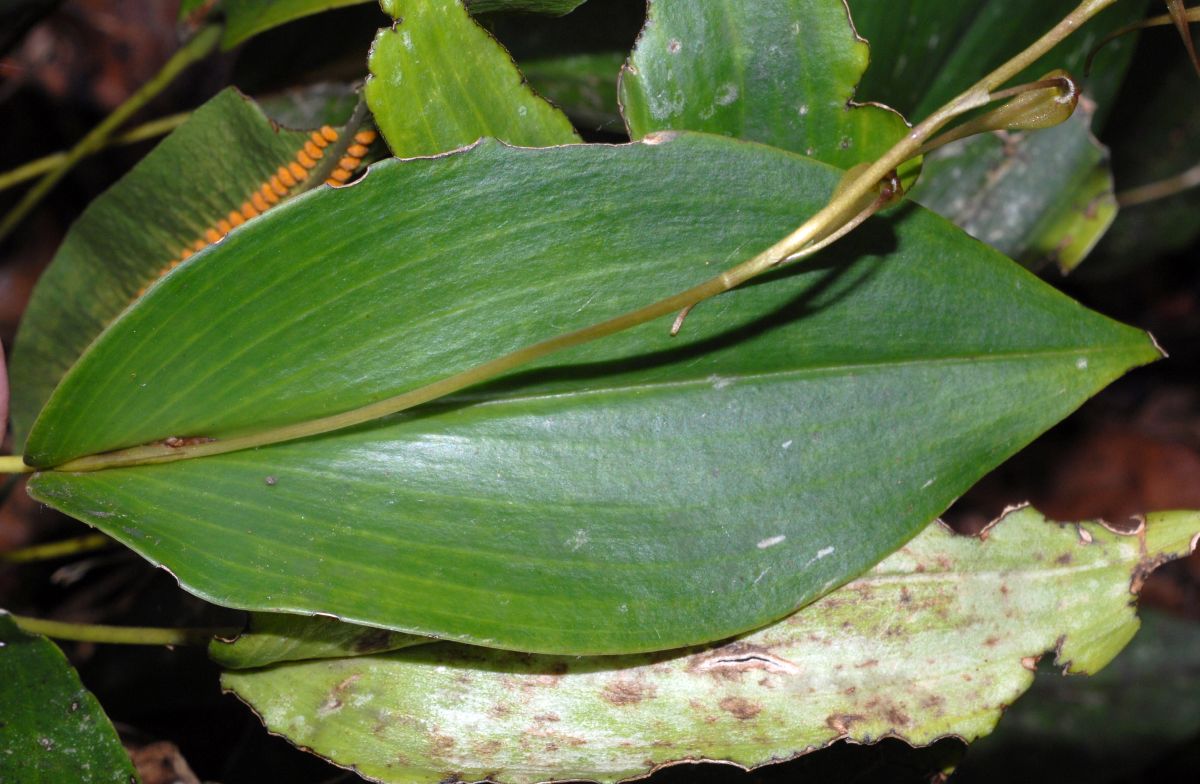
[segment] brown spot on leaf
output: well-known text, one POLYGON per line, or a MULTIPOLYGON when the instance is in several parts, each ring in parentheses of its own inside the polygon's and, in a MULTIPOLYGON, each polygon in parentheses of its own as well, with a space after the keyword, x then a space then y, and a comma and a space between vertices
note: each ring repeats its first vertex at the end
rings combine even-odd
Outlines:
POLYGON ((895 726, 905 727, 911 722, 910 717, 896 706, 890 706, 887 710, 885 714, 888 721, 895 726))
POLYGON ((722 699, 718 704, 721 709, 731 714, 740 720, 748 720, 759 714, 763 709, 761 705, 741 697, 731 696, 722 699))
POLYGON ((990 636, 984 642, 985 646, 990 647, 995 647, 999 642, 999 638, 994 636, 990 636))
POLYGON ((1071 564, 1073 561, 1073 557, 1071 553, 1065 552, 1059 556, 1055 559, 1055 563, 1064 566, 1071 564))
POLYGON ((857 669, 868 668, 877 666, 879 663, 878 659, 870 659, 855 665, 857 669))
POLYGON ((629 679, 618 679, 606 685, 602 692, 602 697, 611 704, 618 706, 635 704, 654 696, 655 691, 653 687, 629 679))
POLYGON ((841 735, 849 734, 853 725, 865 718, 861 715, 853 714, 833 714, 826 718, 826 725, 841 735))
POLYGON ((503 742, 494 739, 478 743, 473 746, 473 752, 480 757, 491 757, 498 753, 503 747, 503 742))
POLYGON ((452 751, 456 744, 454 738, 434 732, 430 732, 430 750, 433 755, 443 756, 452 751))
POLYGON ((1020 661, 1022 666, 1026 669, 1032 671, 1036 671, 1039 657, 1035 656, 1025 656, 1020 661))

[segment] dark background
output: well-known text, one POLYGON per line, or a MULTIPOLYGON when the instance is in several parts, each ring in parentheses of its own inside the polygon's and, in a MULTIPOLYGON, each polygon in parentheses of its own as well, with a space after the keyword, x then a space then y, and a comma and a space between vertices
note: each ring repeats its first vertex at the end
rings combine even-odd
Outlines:
MULTIPOLYGON (((1200 507, 1200 263, 1197 245, 1156 257, 1114 251, 1139 244, 1115 236, 1070 279, 1048 272, 1046 278, 1091 308, 1152 331, 1171 358, 1121 379, 989 476, 950 509, 945 518, 962 531, 975 532, 1008 505, 1028 500, 1052 518, 1124 521, 1147 510, 1200 507)), ((992 737, 969 750, 952 738, 915 751, 897 739, 866 747, 845 744, 749 773, 718 765, 685 765, 656 772, 652 782, 928 782, 962 759, 955 781, 1063 780, 1129 782, 1193 781, 1200 766, 1200 725, 1185 725, 1200 709, 1200 651, 1182 647, 1175 656, 1157 622, 1142 633, 1150 647, 1159 633, 1166 656, 1149 665, 1121 667, 1090 691, 1047 671, 992 737), (1112 721, 1177 728, 1125 743, 1095 743, 1095 738, 1117 736, 1112 721), (1193 688, 1161 689, 1163 666, 1193 688), (1099 699, 1111 713, 1070 711, 1099 699), (1033 731, 1041 716, 1055 731, 1033 731)), ((0 172, 70 146, 159 68, 179 43, 175 4, 149 0, 9 1, 0 5, 0 172)), ((67 644, 63 647, 131 747, 145 762, 145 781, 296 782, 355 781, 355 777, 267 734, 255 716, 232 697, 219 694, 216 669, 201 651, 67 644)), ((166 572, 154 570, 130 553, 112 549, 69 562, 0 568, 0 605, 15 612, 80 622, 161 625, 199 625, 229 621, 230 615, 184 594, 166 572)), ((298 84, 362 78, 366 49, 383 19, 371 4, 288 25, 192 69, 138 117, 141 121, 193 108, 230 82, 257 96, 298 84)), ((81 164, 0 248, 0 340, 9 348, 31 290, 75 217, 153 145, 147 143, 107 150, 81 164)), ((1189 69, 1170 30, 1146 35, 1102 138, 1113 147, 1118 188, 1144 183, 1142 160, 1162 149, 1163 127, 1151 134, 1145 108, 1166 73, 1189 69)), ((564 20, 493 20, 490 25, 518 59, 561 49, 629 50, 640 25, 643 4, 636 0, 595 0, 564 20)), ((86 527, 32 503, 19 480, 6 485, 0 513, 0 551, 76 535, 86 527)), ((1162 568, 1145 586, 1141 603, 1185 631, 1200 622, 1200 555, 1162 568)), ((1167 139, 1200 150, 1197 128, 1177 127, 1167 139)), ((22 188, 0 192, 0 211, 12 207, 22 188)), ((592 140, 619 141, 612 133, 581 129, 592 140)), ((1200 223, 1200 214, 1184 211, 1178 221, 1200 223)), ((1137 232, 1137 225, 1116 226, 1113 231, 1137 232)))

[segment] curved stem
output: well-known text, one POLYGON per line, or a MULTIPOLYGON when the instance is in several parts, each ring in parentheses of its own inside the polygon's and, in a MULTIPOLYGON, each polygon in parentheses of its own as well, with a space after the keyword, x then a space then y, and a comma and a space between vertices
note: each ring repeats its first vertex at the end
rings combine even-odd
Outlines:
MULTIPOLYGON (((190 112, 182 112, 142 124, 126 133, 109 140, 92 152, 97 152, 103 148, 132 144, 167 134, 179 126, 190 116, 190 112)), ((0 174, 0 192, 20 183, 64 166, 69 158, 69 152, 62 151, 29 162, 17 168, 0 174)))
POLYGON ((0 552, 0 562, 14 563, 27 563, 54 559, 105 548, 114 544, 113 540, 102 534, 89 534, 83 536, 4 552, 0 552))
POLYGON ((0 240, 4 239, 65 175, 81 160, 103 147, 116 129, 175 80, 180 73, 193 63, 207 56, 217 44, 220 34, 220 26, 208 26, 200 30, 191 40, 172 56, 159 72, 95 127, 67 153, 66 157, 58 167, 47 174, 32 187, 0 223, 0 240))
POLYGON ((9 615, 18 627, 27 632, 44 635, 51 638, 83 642, 167 646, 206 645, 214 637, 230 637, 243 631, 240 627, 189 628, 136 627, 96 625, 65 622, 15 615, 9 615))
POLYGON ((167 462, 243 450, 331 432, 391 415, 496 377, 549 354, 601 338, 677 312, 736 287, 782 263, 813 253, 812 244, 833 235, 859 212, 863 198, 904 162, 917 155, 923 143, 955 117, 991 102, 993 91, 1028 67, 1088 20, 1118 0, 1086 0, 1037 41, 921 122, 882 157, 837 192, 827 205, 787 236, 754 257, 694 287, 620 316, 528 346, 425 386, 353 410, 266 431, 199 444, 177 447, 155 444, 75 459, 55 467, 62 471, 91 471, 116 467, 167 462))

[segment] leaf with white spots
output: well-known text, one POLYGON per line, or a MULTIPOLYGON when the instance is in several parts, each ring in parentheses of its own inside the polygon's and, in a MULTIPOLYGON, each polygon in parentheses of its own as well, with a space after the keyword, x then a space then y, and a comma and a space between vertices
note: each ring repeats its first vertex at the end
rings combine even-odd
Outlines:
POLYGON ((442 643, 378 656, 324 661, 223 675, 223 684, 252 706, 272 731, 377 780, 410 783, 481 779, 512 784, 564 779, 618 781, 671 762, 697 759, 724 760, 748 767, 793 757, 843 738, 867 744, 892 735, 920 745, 951 734, 969 741, 989 733, 1006 707, 1030 686, 1038 657, 1052 649, 1056 662, 1071 674, 1095 673, 1121 650, 1139 626, 1131 601, 1146 575, 1158 565, 1194 550, 1200 526, 1200 512, 1152 514, 1139 532, 1122 536, 1098 524, 1055 524, 1028 507, 1009 514, 979 538, 958 536, 936 523, 862 577, 784 620, 718 647, 618 658, 536 657, 442 643))
POLYGON ((694 130, 725 134, 794 151, 843 168, 879 157, 906 133, 907 125, 899 114, 879 105, 857 105, 853 101, 855 87, 868 64, 868 45, 855 34, 843 0, 651 0, 646 25, 621 76, 620 93, 625 120, 633 139, 660 130, 694 130))

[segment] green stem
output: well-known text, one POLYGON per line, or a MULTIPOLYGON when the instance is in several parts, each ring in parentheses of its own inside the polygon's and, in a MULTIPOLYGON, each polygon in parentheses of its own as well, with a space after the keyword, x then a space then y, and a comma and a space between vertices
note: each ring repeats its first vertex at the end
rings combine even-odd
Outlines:
MULTIPOLYGON (((142 124, 126 133, 106 141, 101 148, 133 144, 167 134, 179 126, 190 116, 190 112, 184 112, 165 117, 142 124)), ((0 174, 0 192, 20 183, 61 167, 69 160, 69 153, 64 151, 55 153, 27 163, 15 169, 0 174)))
POLYGON ((220 29, 217 25, 203 28, 168 61, 159 72, 95 127, 67 153, 63 161, 34 185, 0 223, 0 241, 7 237, 20 222, 79 161, 99 150, 108 142, 114 131, 170 84, 188 66, 208 55, 215 48, 220 36, 220 29))
POLYGON ((64 471, 92 471, 115 467, 166 462, 238 451, 326 433, 388 416, 491 379, 555 352, 595 340, 682 310, 731 289, 779 265, 815 252, 814 244, 834 234, 858 213, 862 199, 902 163, 917 155, 923 143, 955 117, 991 102, 993 91, 1027 68, 1085 22, 1118 0, 1086 0, 1035 43, 918 124, 886 154, 836 193, 829 203, 796 230, 760 254, 692 288, 617 317, 524 348, 419 388, 349 411, 257 433, 183 447, 155 444, 74 459, 55 468, 64 471))
POLYGON ((0 474, 18 474, 29 473, 36 469, 25 464, 22 456, 16 455, 5 455, 0 457, 0 474))
POLYGON ((214 637, 231 637, 243 631, 240 627, 198 628, 133 627, 84 624, 65 622, 11 615, 17 626, 27 632, 58 639, 84 642, 164 646, 205 645, 214 637))
POLYGON ((103 534, 89 534, 83 536, 19 549, 0 553, 0 562, 15 563, 27 563, 54 559, 105 548, 113 545, 113 540, 103 534))

